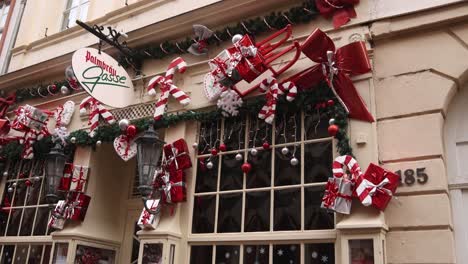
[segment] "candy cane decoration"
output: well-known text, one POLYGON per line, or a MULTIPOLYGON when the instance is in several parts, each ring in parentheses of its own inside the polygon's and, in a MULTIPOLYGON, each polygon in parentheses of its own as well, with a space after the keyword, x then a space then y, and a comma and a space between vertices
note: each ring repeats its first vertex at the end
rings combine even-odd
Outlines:
POLYGON ((88 125, 90 125, 90 130, 89 135, 90 137, 94 137, 99 120, 99 116, 102 116, 105 121, 109 124, 111 124, 115 123, 115 120, 113 116, 99 101, 94 98, 90 96, 87 96, 80 104, 80 111, 81 115, 86 113, 86 108, 89 108, 90 110, 88 122, 88 125))
POLYGON ((362 173, 359 165, 355 159, 351 156, 347 155, 343 155, 336 158, 333 163, 332 167, 333 169, 333 173, 334 177, 339 178, 343 177, 344 179, 353 180, 353 181, 358 179, 358 178, 362 177, 362 173), (342 166, 346 166, 351 173, 351 178, 346 174, 345 173, 342 166))
POLYGON ((24 146, 24 148, 20 156, 24 159, 32 159, 34 158, 33 145, 37 140, 41 140, 44 136, 48 136, 49 134, 47 130, 35 131, 37 130, 29 129, 29 130, 25 132, 23 137, 19 139, 19 143, 24 146))
POLYGON ((186 69, 187 65, 185 61, 182 58, 178 57, 171 62, 168 67, 165 76, 156 76, 150 80, 147 90, 149 95, 153 96, 156 95, 155 87, 159 85, 161 86, 161 94, 155 106, 154 118, 156 121, 161 119, 165 112, 167 107, 167 103, 170 95, 172 95, 178 102, 184 106, 188 105, 191 101, 189 97, 181 90, 173 84, 173 78, 176 70, 180 73, 184 73, 186 69))
POLYGON ((297 94, 297 88, 294 83, 290 82, 279 84, 277 80, 272 77, 268 77, 261 82, 260 87, 261 92, 267 92, 266 97, 266 104, 262 108, 259 113, 258 118, 266 120, 264 121, 271 125, 275 117, 277 101, 280 95, 286 94, 286 100, 290 102, 294 100, 297 94))

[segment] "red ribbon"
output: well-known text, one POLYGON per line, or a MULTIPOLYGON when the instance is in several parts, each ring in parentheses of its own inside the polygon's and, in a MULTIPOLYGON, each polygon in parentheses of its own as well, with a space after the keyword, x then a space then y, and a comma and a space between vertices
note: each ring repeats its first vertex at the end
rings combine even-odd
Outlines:
POLYGON ((328 82, 335 89, 336 93, 341 99, 349 111, 349 117, 356 119, 370 122, 374 122, 374 118, 370 113, 349 76, 363 74, 371 71, 371 66, 364 42, 354 42, 337 49, 331 39, 323 32, 317 28, 307 39, 302 46, 302 52, 313 61, 319 63, 289 78, 285 81, 291 81, 297 85, 299 89, 305 90, 309 89, 324 80, 328 82), (329 65, 329 61, 327 55, 329 51, 333 53, 331 57, 333 65, 329 65), (330 70, 333 70, 332 80, 329 79, 330 70))
POLYGON ((315 0, 316 6, 320 14, 326 18, 333 17, 333 22, 334 28, 338 28, 348 23, 351 18, 355 18, 357 15, 353 5, 359 4, 359 0, 315 0))
POLYGON ((327 189, 326 189, 324 197, 322 199, 322 203, 323 201, 325 207, 329 208, 333 206, 337 198, 339 197, 343 198, 347 200, 351 200, 352 198, 351 196, 340 193, 339 194, 339 189, 335 181, 333 181, 327 183, 327 189))

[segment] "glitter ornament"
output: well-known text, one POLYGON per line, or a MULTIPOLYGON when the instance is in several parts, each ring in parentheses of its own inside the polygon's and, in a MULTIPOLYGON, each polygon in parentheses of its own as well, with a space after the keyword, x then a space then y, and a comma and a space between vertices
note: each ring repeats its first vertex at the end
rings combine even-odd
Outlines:
POLYGON ((210 160, 206 165, 206 166, 208 169, 212 169, 214 165, 213 164, 210 160))
POLYGON ((211 151, 211 155, 216 156, 218 153, 217 149, 215 148, 214 147, 211 151))
POLYGON ((270 148, 270 144, 266 141, 265 141, 262 146, 264 148, 262 149, 268 150, 270 148))
POLYGON ((249 172, 251 169, 251 164, 247 162, 243 164, 242 164, 241 168, 244 173, 249 173, 249 172))
POLYGON ((289 149, 287 147, 283 147, 281 151, 281 152, 283 155, 287 155, 289 153, 289 149))
POLYGON ((131 122, 127 119, 124 119, 120 120, 118 125, 119 125, 120 130, 124 131, 126 130, 130 123, 131 122))
POLYGON ((252 156, 256 156, 258 154, 258 150, 254 148, 253 147, 250 151, 250 153, 252 156))
POLYGON ((221 144, 219 147, 219 150, 223 152, 225 152, 227 150, 227 146, 225 144, 221 144))
POLYGON ((243 158, 242 154, 238 153, 235 157, 235 158, 237 161, 241 161, 243 158))

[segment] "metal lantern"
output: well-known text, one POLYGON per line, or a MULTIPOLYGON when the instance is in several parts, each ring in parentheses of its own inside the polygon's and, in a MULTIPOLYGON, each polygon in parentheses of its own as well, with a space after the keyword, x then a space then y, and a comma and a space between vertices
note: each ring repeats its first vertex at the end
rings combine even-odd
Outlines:
POLYGON ((49 203, 55 203, 59 200, 58 191, 60 184, 61 177, 62 177, 66 161, 66 157, 64 153, 61 145, 57 141, 55 145, 47 155, 45 160, 46 192, 46 198, 49 203))
POLYGON ((159 139, 158 134, 154 129, 151 122, 147 131, 142 135, 138 137, 135 141, 137 145, 137 159, 139 178, 139 184, 138 189, 141 194, 143 198, 147 198, 151 193, 153 189, 152 185, 153 181, 153 177, 159 162, 161 155, 163 147, 165 143, 163 140, 159 139))

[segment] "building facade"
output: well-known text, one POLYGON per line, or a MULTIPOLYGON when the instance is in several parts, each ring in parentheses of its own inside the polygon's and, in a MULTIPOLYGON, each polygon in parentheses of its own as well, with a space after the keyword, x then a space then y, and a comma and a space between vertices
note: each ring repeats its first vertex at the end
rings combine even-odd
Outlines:
MULTIPOLYGON (((45 180, 43 175, 44 159, 9 161, 0 184, 2 203, 0 230, 0 263, 85 263, 78 259, 86 252, 99 249, 100 263, 347 263, 465 263, 468 259, 468 175, 464 174, 468 126, 464 124, 468 73, 468 2, 461 0, 436 0, 405 1, 363 0, 355 6, 357 17, 335 30, 331 20, 318 15, 309 22, 293 24, 293 39, 302 42, 317 28, 327 33, 338 47, 360 40, 365 41, 373 71, 352 78, 354 84, 375 119, 372 123, 350 119, 347 132, 354 155, 364 171, 370 162, 377 164, 402 176, 401 184, 385 212, 363 206, 355 199, 351 215, 332 214, 320 209, 324 186, 331 173, 333 159, 339 155, 335 139, 327 134, 328 118, 323 119, 314 107, 305 107, 293 113, 278 113, 274 126, 268 126, 254 115, 243 116, 235 121, 220 119, 213 122, 183 121, 158 130, 165 143, 184 138, 189 146, 198 143, 198 151, 189 147, 193 168, 186 170, 187 201, 163 209, 156 230, 141 230, 136 223, 143 207, 137 188, 137 160, 123 161, 115 152, 110 138, 97 146, 76 146, 72 163, 90 168, 86 192, 92 198, 84 221, 67 223, 63 230, 53 230, 46 225, 52 209, 44 198, 45 180), (213 157, 209 147, 225 142, 229 149, 213 157), (267 140, 271 147, 252 156, 251 148, 259 147, 267 140), (248 160, 252 166, 251 173, 243 174, 239 165, 248 160), (290 165, 291 156, 298 159, 298 166, 290 165), (27 179, 35 179, 31 186, 24 185, 27 179), (236 154, 242 154, 242 162, 235 158, 236 154), (289 148, 289 153, 283 154, 282 148, 289 148), (207 161, 214 167, 206 170, 207 161)), ((21 1, 25 7, 6 73, 0 77, 0 88, 6 95, 28 87, 34 93, 38 88, 65 79, 64 71, 71 63, 73 52, 84 47, 98 47, 99 39, 76 24, 77 19, 89 24, 108 25, 128 35, 127 44, 133 48, 163 45, 167 41, 178 41, 193 36, 192 24, 200 24, 219 30, 257 16, 264 19, 274 12, 289 10, 309 1, 293 0, 208 0, 198 1, 176 0, 79 0, 21 1)), ((203 90, 203 78, 209 70, 208 60, 233 44, 229 40, 208 47, 208 54, 203 56, 180 55, 188 64, 186 73, 175 75, 175 83, 192 99, 187 108, 170 98, 167 111, 172 114, 213 110, 216 104, 206 99, 203 90)), ((166 73, 167 65, 178 55, 169 55, 159 59, 144 59, 140 75, 130 67, 126 68, 135 86, 131 106, 124 108, 109 108, 115 118, 134 120, 151 117, 156 99, 146 93, 150 78, 166 73)), ((89 129, 88 116, 79 114, 78 104, 87 96, 85 90, 66 95, 24 98, 19 105, 28 104, 49 111, 71 100, 77 105, 68 130, 73 131, 89 129)), ((292 76, 315 63, 302 54, 284 76, 292 76)), ((117 59, 119 52, 108 44, 100 48, 117 59)), ((289 54, 275 63, 279 68, 294 57, 289 54)), ((269 36, 278 28, 255 36, 257 42, 269 36)), ((251 85, 243 83, 238 86, 244 90, 251 85)), ((247 97, 262 96, 258 91, 247 97)))

